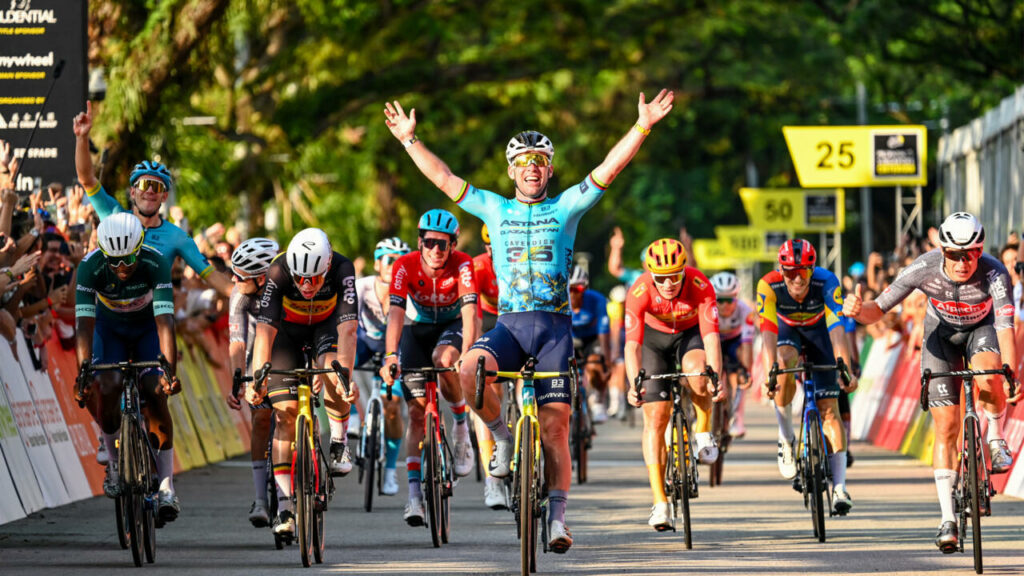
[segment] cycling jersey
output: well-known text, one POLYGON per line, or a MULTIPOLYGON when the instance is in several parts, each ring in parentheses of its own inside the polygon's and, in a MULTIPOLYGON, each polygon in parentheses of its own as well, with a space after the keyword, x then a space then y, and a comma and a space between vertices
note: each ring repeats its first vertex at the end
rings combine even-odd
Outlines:
POLYGON ((721 338, 724 341, 739 338, 742 343, 752 342, 754 333, 754 315, 752 307, 746 301, 737 299, 734 311, 731 315, 727 316, 723 315, 719 317, 719 327, 721 338))
POLYGON ((480 314, 486 313, 493 315, 498 314, 498 309, 495 304, 499 298, 499 290, 491 256, 485 252, 473 258, 474 274, 477 286, 481 296, 480 301, 480 314))
MULTIPOLYGON (((156 227, 145 229, 145 243, 155 249, 172 264, 176 257, 179 257, 202 278, 206 278, 213 270, 208 260, 199 250, 194 241, 180 228, 167 220, 161 219, 161 224, 156 227)), ((98 182, 95 187, 86 192, 98 216, 101 220, 113 214, 127 211, 98 182)))
POLYGON ((158 315, 174 314, 174 306, 169 263, 158 251, 144 244, 137 255, 136 269, 126 281, 122 282, 108 265, 105 256, 98 250, 93 250, 82 261, 77 272, 76 301, 76 317, 97 317, 102 320, 128 324, 135 322, 142 323, 158 315), (97 300, 101 306, 97 307, 97 300))
POLYGON ((387 323, 387 315, 384 310, 383 304, 377 296, 376 287, 378 276, 366 276, 356 280, 355 284, 358 304, 358 315, 359 327, 368 339, 375 340, 383 340, 385 336, 387 323))
POLYGON ((585 340, 591 340, 603 334, 609 334, 610 328, 610 323, 607 311, 607 301, 605 297, 596 291, 588 289, 584 292, 580 310, 572 310, 572 329, 574 338, 585 340))
POLYGON ((698 324, 702 335, 719 332, 719 318, 715 292, 705 275, 695 268, 686 267, 682 286, 678 295, 670 301, 662 298, 653 282, 650 272, 645 272, 632 287, 626 295, 626 341, 644 343, 644 325, 649 326, 658 331, 670 334, 678 334, 698 324))
POLYGON ((843 295, 838 279, 832 272, 820 267, 814 267, 809 283, 809 288, 802 302, 798 302, 790 295, 780 271, 774 270, 762 277, 758 284, 757 303, 761 330, 779 333, 778 324, 780 320, 785 324, 792 327, 813 327, 824 319, 828 331, 840 326, 839 320, 842 315, 843 295))
POLYGON ((295 284, 283 253, 274 258, 267 272, 266 281, 260 300, 257 322, 268 324, 312 325, 327 322, 334 325, 357 319, 357 304, 354 267, 350 259, 334 251, 331 262, 322 286, 312 299, 306 299, 295 284))
POLYGON ((980 256, 976 272, 964 283, 956 283, 947 276, 944 269, 944 257, 940 249, 936 249, 920 256, 910 265, 900 272, 896 279, 877 297, 876 302, 883 312, 887 312, 917 288, 925 293, 928 301, 926 316, 935 318, 940 324, 958 330, 970 329, 983 323, 994 310, 994 327, 996 331, 1013 328, 1015 310, 1011 297, 1011 283, 1009 275, 1003 264, 996 258, 988 254, 980 256))
POLYGON ((465 253, 453 249, 437 279, 429 277, 423 267, 421 253, 414 252, 401 256, 394 264, 392 270, 392 282, 390 288, 390 305, 406 309, 406 299, 411 300, 415 311, 414 322, 437 324, 448 323, 461 316, 461 306, 477 303, 477 288, 473 273, 472 259, 465 253))
POLYGON ((490 233, 494 268, 499 284, 499 314, 514 312, 541 311, 570 314, 568 299, 568 279, 573 261, 573 247, 578 225, 582 215, 599 201, 607 187, 588 175, 583 181, 567 189, 555 198, 548 196, 530 204, 515 198, 506 198, 493 192, 476 188, 466 182, 456 200, 460 207, 484 221, 490 233))

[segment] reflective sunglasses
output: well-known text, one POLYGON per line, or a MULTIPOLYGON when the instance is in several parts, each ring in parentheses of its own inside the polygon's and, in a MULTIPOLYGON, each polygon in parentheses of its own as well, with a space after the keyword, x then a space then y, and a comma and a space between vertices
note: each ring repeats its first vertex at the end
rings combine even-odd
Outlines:
POLYGON ((525 167, 531 164, 541 167, 547 167, 551 165, 551 160, 546 154, 533 152, 534 153, 526 153, 518 155, 513 159, 512 164, 517 167, 525 167))
POLYGON ((653 281, 657 284, 662 284, 667 283, 674 286, 680 284, 683 278, 683 272, 680 272, 672 274, 652 274, 653 281))
POLYGON ((423 247, 427 250, 430 250, 436 247, 441 251, 445 251, 448 247, 449 241, 445 239, 431 238, 422 238, 423 247))
POLYGON ((138 252, 136 252, 131 254, 123 256, 117 256, 117 257, 104 254, 107 264, 112 268, 130 267, 135 264, 137 260, 138 252))
POLYGON ((303 288, 307 286, 318 291, 325 283, 325 276, 305 277, 293 274, 293 280, 296 286, 303 288))
POLYGON ((256 276, 248 276, 240 274, 232 268, 232 275, 240 282, 246 282, 254 279, 256 276))
POLYGON ((781 270, 782 274, 787 278, 792 279, 798 276, 808 277, 813 268, 806 266, 804 267, 782 267, 781 270))
POLYGON ((586 285, 582 284, 574 284, 569 287, 571 292, 583 294, 586 290, 586 285))
POLYGON ((383 266, 389 266, 394 264, 398 260, 399 256, 392 254, 382 256, 379 260, 383 266))
POLYGON ((971 262, 981 257, 981 249, 970 249, 972 250, 958 251, 951 251, 943 250, 943 254, 946 259, 957 262, 971 262))
POLYGON ((166 191, 166 188, 162 181, 142 178, 136 182, 135 187, 142 192, 151 191, 157 194, 162 193, 166 191))

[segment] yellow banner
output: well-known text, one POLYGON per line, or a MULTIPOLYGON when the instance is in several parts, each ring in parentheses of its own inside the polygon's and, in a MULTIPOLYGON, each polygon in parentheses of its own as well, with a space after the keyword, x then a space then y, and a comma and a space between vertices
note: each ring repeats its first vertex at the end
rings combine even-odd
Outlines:
POLYGON ((694 239, 692 245, 696 266, 703 271, 710 270, 727 270, 739 268, 743 263, 728 255, 718 239, 694 239))
POLYGON ((763 231, 830 232, 845 230, 845 193, 843 189, 827 190, 741 188, 739 193, 752 228, 763 231))
POLYGON ((784 232, 761 230, 746 226, 715 226, 715 232, 719 242, 726 255, 737 260, 770 262, 775 260, 778 248, 791 234, 784 232))
POLYGON ((927 129, 923 126, 783 126, 784 136, 801 185, 806 188, 871 186, 926 185, 927 129))

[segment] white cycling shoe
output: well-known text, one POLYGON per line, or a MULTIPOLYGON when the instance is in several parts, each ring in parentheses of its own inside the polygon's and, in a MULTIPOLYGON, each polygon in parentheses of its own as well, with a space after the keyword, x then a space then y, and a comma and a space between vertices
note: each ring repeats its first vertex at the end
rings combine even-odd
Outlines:
POLYGON ((457 476, 462 477, 469 475, 474 470, 475 464, 475 454, 468 437, 464 440, 456 440, 455 447, 455 472, 457 476))
POLYGON ((660 502, 652 506, 648 524, 659 532, 666 531, 672 529, 672 524, 669 512, 669 504, 666 502, 660 502))
POLYGON ((793 479, 797 473, 792 442, 787 442, 780 440, 778 443, 778 465, 780 473, 787 480, 793 479))
POLYGON ((719 450, 715 443, 714 438, 710 432, 704 432, 700 433, 695 433, 694 438, 696 443, 698 458, 701 463, 706 464, 714 463, 717 459, 719 454, 719 450))
POLYGON ((385 469, 384 476, 381 488, 381 492, 383 495, 392 496, 396 495, 399 491, 399 486, 397 480, 397 471, 394 469, 385 469))
POLYGON ((485 479, 484 494, 484 501, 486 506, 494 510, 503 510, 508 508, 508 504, 506 500, 505 492, 502 486, 502 481, 489 477, 485 479))
POLYGON ((549 525, 549 536, 548 547, 553 553, 564 554, 573 544, 573 539, 571 533, 564 523, 558 520, 552 520, 549 525))

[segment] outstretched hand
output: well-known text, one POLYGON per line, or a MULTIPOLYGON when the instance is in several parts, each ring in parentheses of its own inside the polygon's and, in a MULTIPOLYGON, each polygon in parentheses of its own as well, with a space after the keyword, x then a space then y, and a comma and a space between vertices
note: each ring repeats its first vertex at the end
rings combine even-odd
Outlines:
POLYGON ((407 116, 399 101, 385 103, 385 123, 393 135, 399 140, 404 142, 412 138, 415 134, 416 122, 415 109, 411 108, 407 116))
POLYGON ((645 95, 641 92, 639 96, 638 107, 638 123, 649 130, 655 124, 667 115, 669 111, 673 108, 674 92, 667 89, 663 89, 649 103, 645 102, 645 95))
POLYGON ((855 287, 854 293, 846 295, 843 304, 843 316, 850 317, 856 319, 861 312, 863 300, 862 291, 862 285, 858 283, 855 287))

